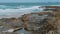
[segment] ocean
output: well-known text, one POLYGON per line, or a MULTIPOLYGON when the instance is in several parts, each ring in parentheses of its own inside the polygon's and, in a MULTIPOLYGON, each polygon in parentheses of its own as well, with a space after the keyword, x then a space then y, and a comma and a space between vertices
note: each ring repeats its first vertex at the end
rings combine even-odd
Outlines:
MULTIPOLYGON (((6 18, 15 17, 19 17, 25 14, 31 13, 34 12, 43 12, 45 8, 45 7, 42 6, 59 6, 60 4, 60 3, 0 3, 0 18, 6 18), (40 7, 40 8, 39 9, 39 7, 40 7)), ((23 34, 30 34, 32 33, 25 30, 24 29, 24 28, 17 33, 20 34, 20 33, 23 34)), ((4 21, 4 23, 5 23, 5 22, 4 21)))
POLYGON ((34 12, 42 12, 44 8, 45 7, 41 8, 38 8, 44 6, 59 6, 60 4, 60 3, 0 3, 0 18, 3 18, 8 17, 6 18, 13 17, 20 17, 22 15, 34 12))

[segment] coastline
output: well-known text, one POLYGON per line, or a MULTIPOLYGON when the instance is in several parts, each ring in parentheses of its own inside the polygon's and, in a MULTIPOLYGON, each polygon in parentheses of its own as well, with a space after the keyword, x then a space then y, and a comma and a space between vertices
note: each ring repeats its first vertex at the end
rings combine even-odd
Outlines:
POLYGON ((49 10, 47 10, 47 12, 33 12, 33 13, 28 13, 28 14, 25 14, 20 17, 15 18, 15 17, 11 17, 11 18, 2 18, 0 19, 0 28, 1 28, 1 33, 3 33, 3 32, 6 33, 7 32, 9 34, 9 33, 15 34, 18 33, 19 34, 22 32, 20 30, 23 30, 24 32, 31 33, 33 34, 34 33, 34 34, 37 33, 37 34, 42 34, 43 33, 43 34, 46 34, 46 33, 49 34, 52 31, 54 33, 58 32, 57 34, 60 33, 59 30, 60 30, 60 27, 59 27, 60 26, 60 10, 57 10, 57 9, 60 9, 60 7, 57 6, 57 7, 55 6, 54 7, 50 7, 48 6, 48 8, 56 8, 54 11, 53 9, 49 9, 49 10), (2 30, 2 28, 6 28, 2 30), (7 31, 10 31, 10 32, 7 32, 7 31), (50 10, 52 11, 50 12, 50 10), (6 30, 8 30, 6 31, 6 30), (56 10, 56 11, 55 11, 56 10), (24 28, 24 29, 23 28, 24 28), (11 30, 11 31, 10 30, 11 30), (6 32, 5 32, 6 31, 6 32), (28 32, 27 31, 28 31, 28 32), (20 32, 20 33, 19 32, 20 32))

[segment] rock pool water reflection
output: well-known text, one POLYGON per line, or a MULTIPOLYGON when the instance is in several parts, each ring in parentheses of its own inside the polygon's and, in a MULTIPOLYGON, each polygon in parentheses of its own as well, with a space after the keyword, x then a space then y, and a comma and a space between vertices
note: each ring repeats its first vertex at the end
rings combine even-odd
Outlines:
POLYGON ((32 32, 28 31, 26 31, 23 27, 21 30, 17 31, 17 34, 32 34, 32 32))

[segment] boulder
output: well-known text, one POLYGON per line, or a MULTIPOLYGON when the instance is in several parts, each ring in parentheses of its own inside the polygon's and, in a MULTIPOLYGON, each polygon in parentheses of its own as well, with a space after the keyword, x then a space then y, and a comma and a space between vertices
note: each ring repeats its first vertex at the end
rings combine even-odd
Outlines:
POLYGON ((24 26, 25 30, 30 31, 31 31, 35 34, 45 34, 52 30, 53 31, 57 30, 56 29, 56 23, 55 25, 56 21, 55 14, 42 12, 43 13, 37 13, 25 14, 23 17, 24 26))

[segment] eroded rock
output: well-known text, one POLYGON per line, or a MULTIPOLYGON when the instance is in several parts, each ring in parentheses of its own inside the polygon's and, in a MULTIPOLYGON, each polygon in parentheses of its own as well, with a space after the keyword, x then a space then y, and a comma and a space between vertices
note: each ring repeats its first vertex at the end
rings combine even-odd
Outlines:
POLYGON ((33 34, 45 34, 52 30, 55 31, 56 29, 56 23, 55 25, 56 21, 55 23, 56 20, 55 15, 51 13, 49 13, 41 14, 41 15, 37 13, 32 13, 34 14, 25 14, 23 17, 24 24, 24 28, 28 31, 32 31, 36 33, 33 34))

